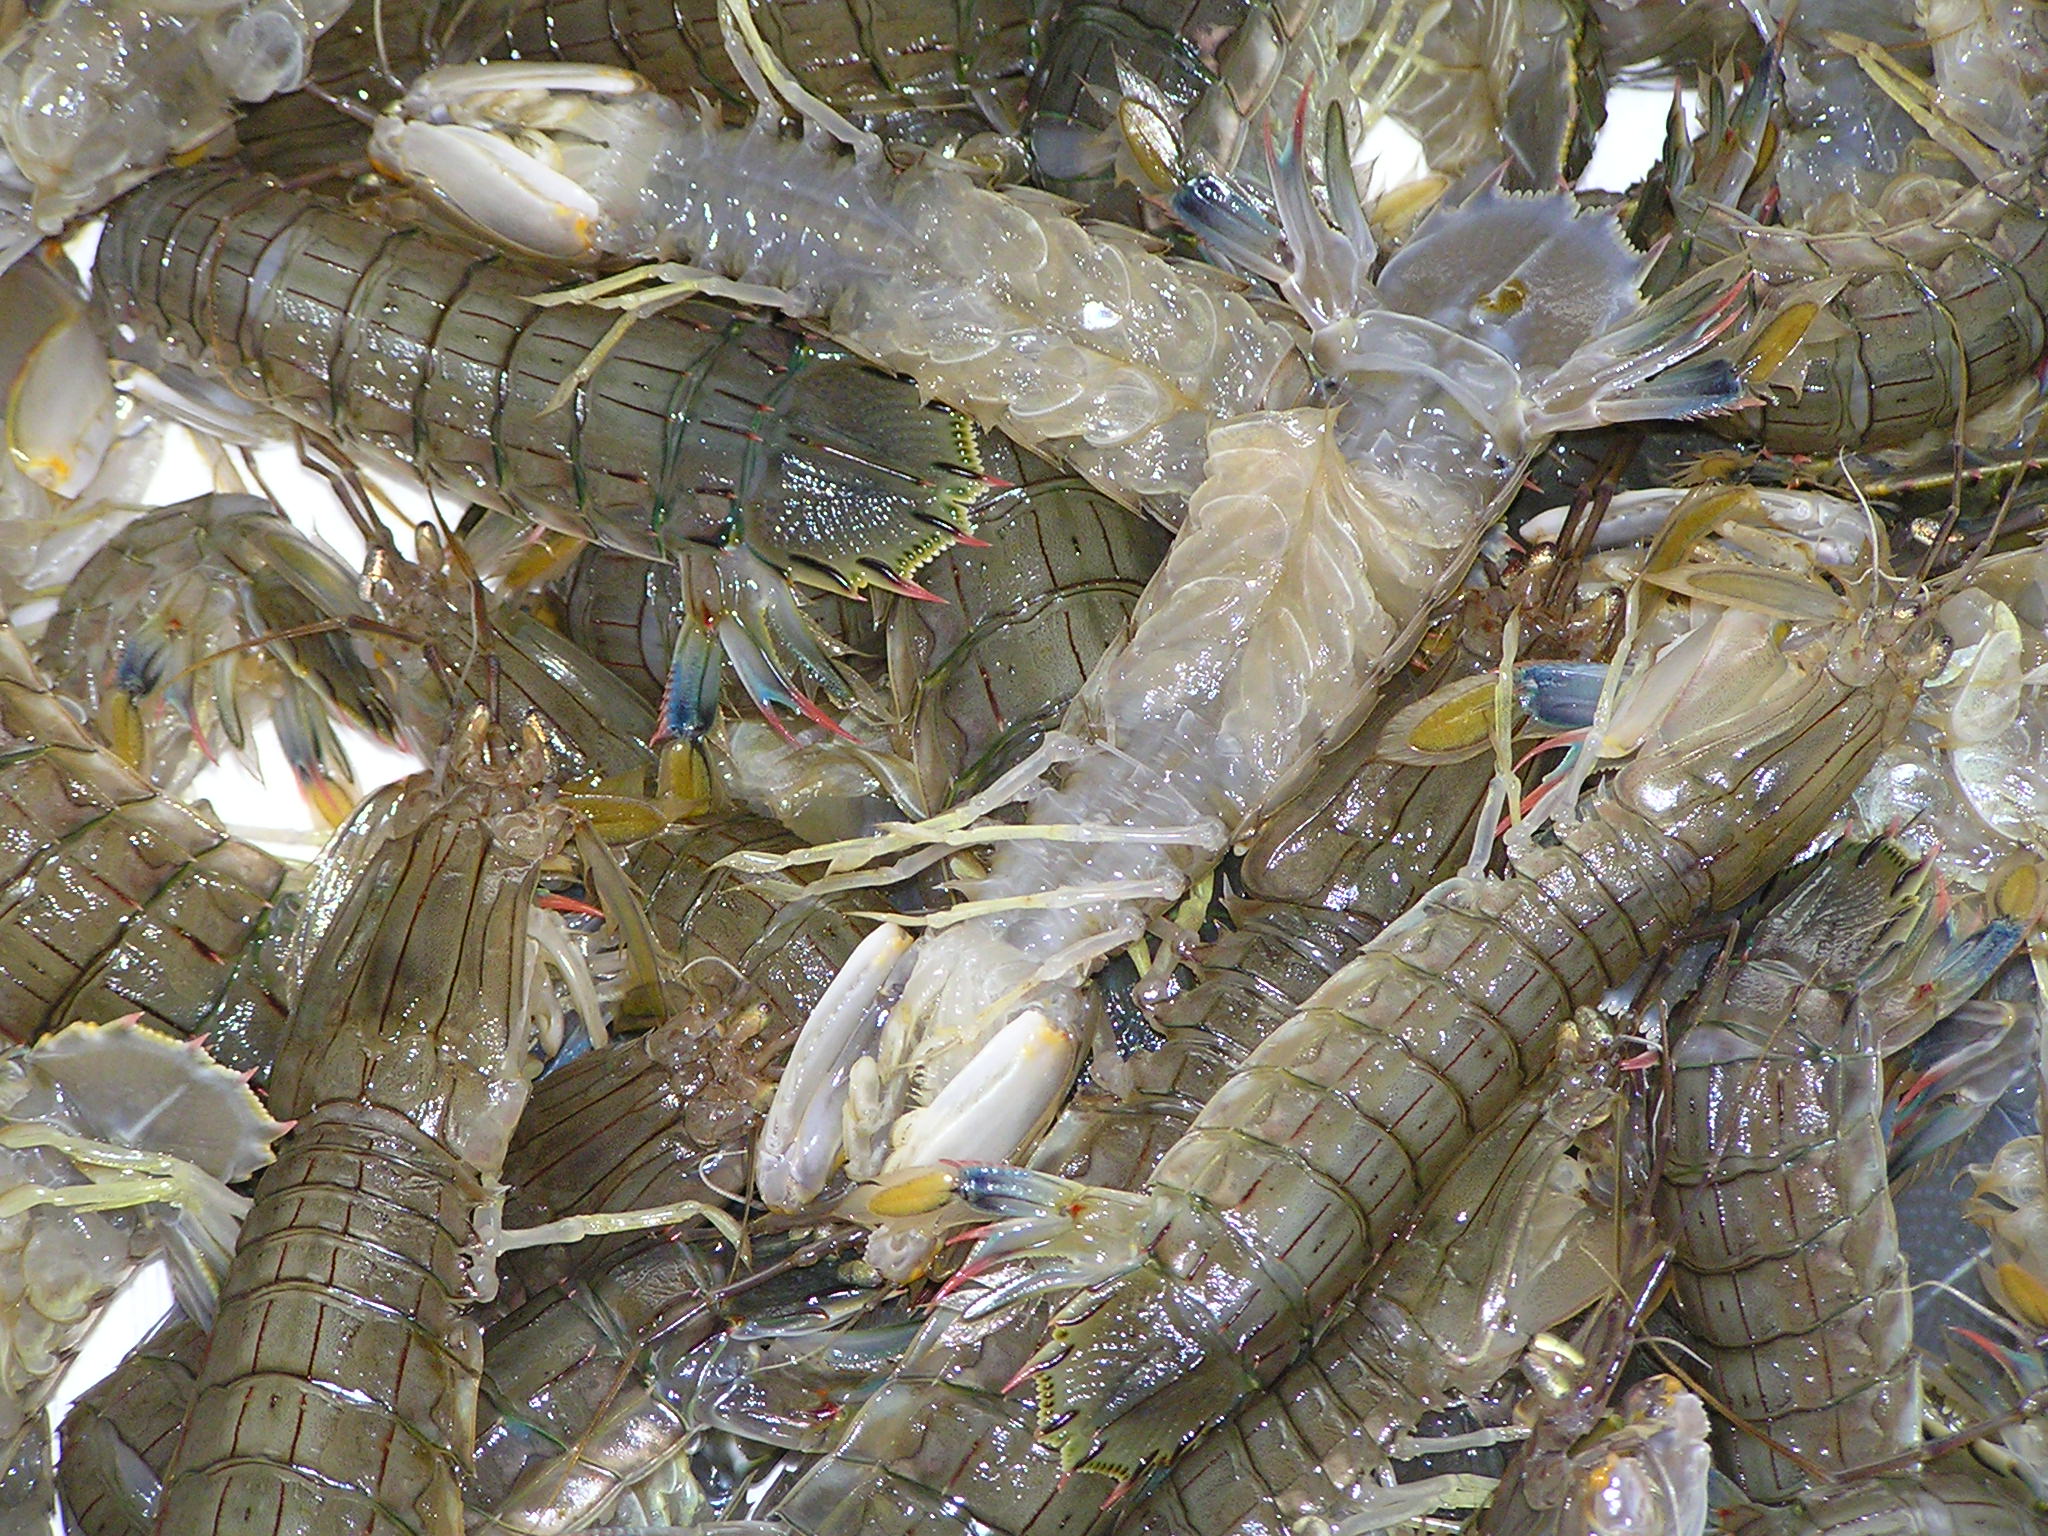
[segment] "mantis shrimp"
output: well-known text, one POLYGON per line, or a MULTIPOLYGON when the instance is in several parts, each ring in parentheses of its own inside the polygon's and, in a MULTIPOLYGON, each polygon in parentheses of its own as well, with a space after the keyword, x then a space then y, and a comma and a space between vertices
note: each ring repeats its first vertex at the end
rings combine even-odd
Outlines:
POLYGON ((472 1454, 481 1339, 470 1308, 495 1290, 495 1258, 503 1246, 501 1166, 528 1087, 528 1055, 551 1017, 550 969, 577 984, 577 959, 533 918, 540 868, 574 842, 594 846, 568 809, 546 796, 546 748, 530 728, 515 751, 479 709, 467 716, 440 767, 365 808, 375 828, 345 863, 357 873, 325 924, 309 973, 336 983, 305 986, 288 1021, 271 1076, 272 1102, 296 1115, 295 1129, 258 1188, 227 1273, 197 1392, 164 1480, 158 1528, 167 1534, 270 1533, 350 1517, 367 1530, 413 1529, 434 1536, 460 1533, 459 1471, 472 1454))
POLYGON ((1896 844, 1845 842, 1762 918, 1734 964, 1712 986, 1672 1053, 1671 1144, 1659 1201, 1675 1240, 1678 1313, 1695 1335, 1721 1405, 1760 1434, 1739 1433, 1725 1444, 1726 1461, 1747 1493, 1760 1502, 1783 1502, 1807 1483, 1809 1475, 1775 1446, 1831 1471, 1884 1461, 1918 1442, 1920 1391, 1913 1350, 1913 1313, 1889 1190, 1882 1128, 1882 1056, 1900 1048, 1982 984, 2010 955, 2023 931, 2008 921, 1953 946, 1938 943, 1926 868, 1896 844))
POLYGON ((606 315, 587 307, 535 308, 536 274, 427 229, 378 226, 330 198, 242 173, 204 167, 159 178, 112 209, 95 261, 96 285, 150 366, 220 384, 357 456, 410 470, 435 490, 639 555, 683 562, 693 603, 670 681, 669 730, 695 738, 711 728, 723 655, 764 708, 818 715, 803 682, 831 693, 844 686, 795 601, 791 579, 843 592, 902 583, 967 530, 970 504, 986 489, 969 424, 837 349, 717 303, 693 302, 624 336, 595 370, 578 368, 605 335, 606 315), (567 389, 572 409, 550 410, 557 389, 567 389))

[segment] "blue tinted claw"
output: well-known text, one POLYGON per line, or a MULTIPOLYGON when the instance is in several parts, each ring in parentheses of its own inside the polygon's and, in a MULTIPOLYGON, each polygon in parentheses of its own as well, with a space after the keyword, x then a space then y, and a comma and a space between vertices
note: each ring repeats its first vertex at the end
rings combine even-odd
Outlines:
POLYGON ((1253 199, 1229 178, 1202 172, 1174 191, 1167 204, 1172 215, 1195 236, 1207 255, 1225 267, 1277 283, 1286 276, 1284 237, 1280 228, 1253 199))
POLYGON ((1516 669, 1516 699, 1534 723, 1551 730, 1584 730, 1593 724, 1598 702, 1609 670, 1605 663, 1542 662, 1526 664, 1516 669))
POLYGON ((686 615, 674 645, 660 709, 660 724, 650 744, 659 745, 671 739, 696 743, 708 732, 716 718, 721 665, 719 648, 711 625, 693 613, 686 615))

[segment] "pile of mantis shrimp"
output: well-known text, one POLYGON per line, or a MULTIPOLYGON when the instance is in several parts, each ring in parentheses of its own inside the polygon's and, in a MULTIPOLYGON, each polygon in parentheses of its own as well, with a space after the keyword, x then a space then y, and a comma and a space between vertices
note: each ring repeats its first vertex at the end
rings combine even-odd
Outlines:
POLYGON ((2039 992, 2048 964, 2048 8, 2006 0, 3 0, 0 42, 0 1532, 7 1536, 653 1536, 2035 1536, 2048 1531, 2048 1178, 2039 992), (194 780, 274 742, 325 841, 286 859, 194 780), (1671 87, 1669 127, 1632 189, 1577 191, 1616 81, 1671 87), (59 1386, 112 1298, 162 1265, 176 1310, 97 1384, 59 1386), (298 458, 364 553, 341 555, 258 467, 277 450, 298 458), (170 444, 199 449, 213 492, 162 506, 147 491, 170 444), (367 736, 413 754, 419 772, 363 794, 348 751, 367 736), (1418 148, 1408 175, 1378 160, 1396 129, 1418 148))

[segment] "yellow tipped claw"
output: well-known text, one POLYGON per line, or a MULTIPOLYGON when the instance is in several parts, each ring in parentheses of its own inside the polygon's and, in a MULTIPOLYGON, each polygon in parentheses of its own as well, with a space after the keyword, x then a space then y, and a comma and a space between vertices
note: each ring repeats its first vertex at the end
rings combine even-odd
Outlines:
POLYGON ((143 720, 132 696, 122 689, 113 689, 103 697, 98 723, 107 744, 118 756, 139 772, 145 771, 148 747, 143 720))
POLYGON ((695 821, 706 819, 717 807, 716 787, 709 762, 698 744, 676 740, 665 744, 657 761, 657 803, 672 820, 695 821))
POLYGON ((953 1175, 943 1168, 930 1168, 887 1178, 868 1195, 866 1204, 870 1212, 877 1217, 890 1218, 924 1215, 939 1209, 952 1200, 956 1192, 953 1175))
POLYGON ((345 780, 321 774, 312 774, 302 778, 299 785, 302 797, 320 824, 330 833, 338 829, 352 814, 357 798, 354 786, 345 780))
POLYGON ((564 792, 560 800, 584 817, 604 843, 615 846, 625 846, 656 834, 666 827, 668 820, 655 805, 631 796, 591 792, 564 792))
POLYGON ((573 535, 549 530, 537 529, 522 542, 517 553, 506 563, 498 577, 504 588, 516 591, 526 591, 536 589, 564 574, 588 545, 588 541, 573 535))
POLYGON ((1163 191, 1176 185, 1181 152, 1175 130, 1150 103, 1127 98, 1118 105, 1118 126, 1138 170, 1152 190, 1163 191))
POLYGON ((1776 375, 1791 356, 1821 311, 1819 303, 1805 301, 1788 306, 1757 333, 1737 368, 1738 375, 1753 388, 1766 387, 1777 382, 1776 375))
POLYGON ((1421 219, 1441 202, 1450 185, 1448 178, 1431 173, 1384 193, 1373 206, 1372 219, 1375 230, 1393 243, 1411 232, 1421 219))
POLYGON ((1427 702, 1427 709, 1407 727, 1406 744, 1416 751, 1433 754, 1450 752, 1467 753, 1480 749, 1487 743, 1494 716, 1496 677, 1490 672, 1449 685, 1427 702))
POLYGON ((2002 917, 2038 922, 2048 901, 2048 881, 2044 881, 2042 866, 2038 861, 2023 856, 1993 878, 1991 887, 1994 911, 2002 917))
POLYGON ((2048 1329, 2048 1285, 2021 1264, 2006 1260, 1995 1267, 2003 1298, 2014 1310, 2020 1321, 2038 1329, 2048 1329))

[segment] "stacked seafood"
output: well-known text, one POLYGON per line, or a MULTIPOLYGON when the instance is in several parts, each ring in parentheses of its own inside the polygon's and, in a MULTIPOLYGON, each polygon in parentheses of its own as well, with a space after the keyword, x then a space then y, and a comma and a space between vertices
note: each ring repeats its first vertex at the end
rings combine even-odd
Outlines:
POLYGON ((762 1536, 1365 1536, 2019 1536, 2048 1529, 2048 1182, 2038 978, 2048 951, 2048 546, 2035 474, 2048 329, 2048 14, 2021 0, 1208 4, 550 0, 71 2, 0 10, 0 273, 8 313, 0 637, 0 1527, 96 1536, 562 1536, 587 1529, 762 1536), (287 860, 191 791, 205 766, 275 740, 325 844, 287 860), (1623 194, 1573 190, 1625 71, 1691 87, 1646 178, 1623 194), (177 1312, 50 1426, 66 1365, 130 1275, 167 1264, 177 1312), (257 447, 316 469, 360 559, 266 492, 257 447), (159 507, 144 488, 171 440, 200 445, 213 492, 159 507), (420 771, 363 795, 348 750, 365 737, 412 753, 420 771), (1367 195, 1373 149, 1398 127, 1420 148, 1416 175, 1367 195))

